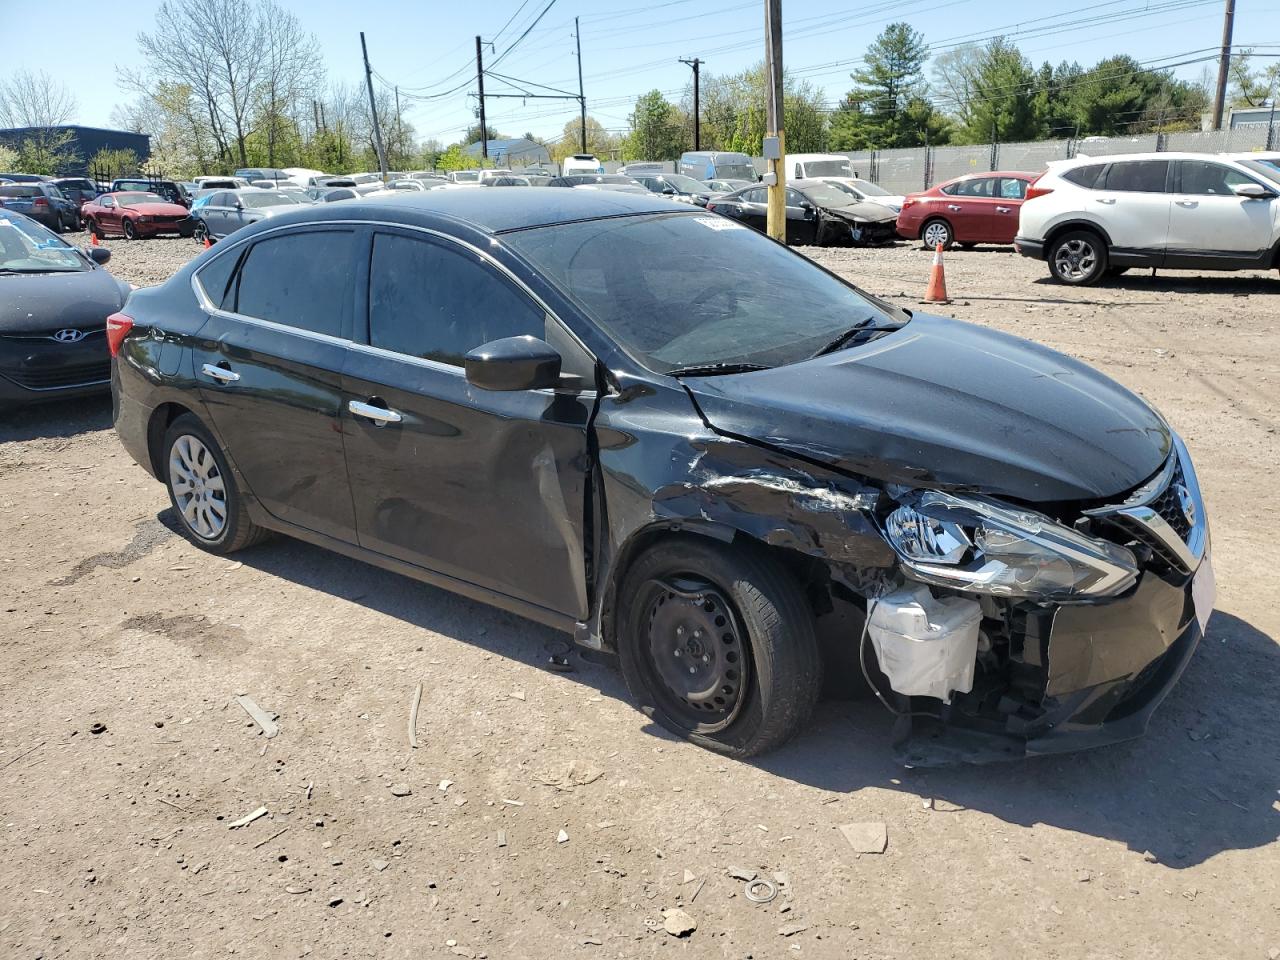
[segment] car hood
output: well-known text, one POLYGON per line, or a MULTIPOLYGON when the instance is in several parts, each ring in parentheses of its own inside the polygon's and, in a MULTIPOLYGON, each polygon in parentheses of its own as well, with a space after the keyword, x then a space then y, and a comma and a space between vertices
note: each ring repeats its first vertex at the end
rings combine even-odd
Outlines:
POLYGON ((121 207, 121 211, 129 211, 148 216, 186 216, 189 212, 186 207, 177 204, 165 202, 161 203, 139 203, 121 207))
POLYGON ((875 222, 891 220, 896 220, 896 214, 886 206, 868 201, 854 201, 840 206, 833 206, 823 205, 822 208, 825 213, 848 219, 875 222))
POLYGON ((66 328, 84 328, 98 324, 105 325, 106 316, 122 308, 130 289, 104 269, 97 269, 76 273, 0 275, 0 335, 47 333, 66 328))
POLYGON ((684 382, 708 422, 717 431, 784 450, 854 474, 889 482, 972 491, 1033 503, 1110 500, 1142 483, 1162 465, 1171 450, 1171 432, 1161 417, 1139 397, 1083 363, 1026 340, 971 324, 918 314, 905 327, 862 346, 776 369, 721 377, 686 378, 684 382))

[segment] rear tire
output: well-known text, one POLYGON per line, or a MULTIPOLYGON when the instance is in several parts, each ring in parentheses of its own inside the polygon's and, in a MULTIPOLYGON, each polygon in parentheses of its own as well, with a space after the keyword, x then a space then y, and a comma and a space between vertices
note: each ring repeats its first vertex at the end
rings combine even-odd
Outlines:
POLYGON ((949 223, 942 219, 936 218, 926 222, 921 228, 921 239, 923 247, 928 250, 934 250, 940 242, 944 250, 950 250, 955 238, 953 229, 949 223))
POLYGON ((710 750, 737 757, 751 756, 777 747, 795 735, 808 721, 821 690, 822 664, 812 615, 799 584, 773 558, 753 544, 726 545, 694 535, 665 540, 642 554, 629 568, 620 590, 617 644, 622 672, 634 699, 646 715, 676 734, 710 750))
POLYGON ((86 221, 86 227, 92 239, 94 236, 100 240, 103 239, 103 235, 97 223, 91 218, 86 221))
POLYGON ((1106 275, 1108 267, 1108 257, 1105 243, 1098 234, 1088 230, 1074 230, 1066 233, 1055 240, 1050 248, 1047 260, 1051 276, 1060 283, 1076 286, 1084 286, 1096 284, 1106 275))
POLYGON ((194 414, 183 414, 175 419, 165 432, 159 458, 171 503, 187 538, 204 550, 221 555, 229 554, 258 542, 267 535, 267 531, 253 523, 244 507, 243 499, 223 452, 210 432, 194 414))

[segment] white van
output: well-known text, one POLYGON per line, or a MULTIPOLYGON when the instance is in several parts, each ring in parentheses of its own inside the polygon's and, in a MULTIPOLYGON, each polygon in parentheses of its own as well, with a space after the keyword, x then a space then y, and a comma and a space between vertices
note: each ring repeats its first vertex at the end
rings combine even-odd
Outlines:
POLYGON ((605 174, 604 166, 595 156, 588 154, 577 154, 566 158, 561 165, 561 174, 566 175, 577 173, 605 174))
POLYGON ((784 161, 785 176, 787 180, 810 178, 824 178, 828 177, 855 178, 857 174, 852 168, 849 157, 838 154, 803 153, 786 155, 784 161))

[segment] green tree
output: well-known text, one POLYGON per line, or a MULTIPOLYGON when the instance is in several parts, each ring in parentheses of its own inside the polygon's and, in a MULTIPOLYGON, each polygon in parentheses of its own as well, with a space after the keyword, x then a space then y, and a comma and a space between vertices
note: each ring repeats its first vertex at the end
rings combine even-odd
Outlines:
MULTIPOLYGON (((702 146, 707 149, 741 152, 759 155, 766 128, 766 77, 764 63, 737 74, 719 77, 704 75, 702 101, 702 146)), ((821 92, 806 81, 798 81, 784 73, 784 118, 785 147, 790 152, 818 151, 826 148, 827 125, 821 92)))
POLYGON ((464 145, 455 143, 451 145, 441 154, 436 158, 436 169, 448 172, 472 168, 477 165, 475 158, 464 151, 464 145))
POLYGON ((136 175, 140 172, 142 165, 136 152, 128 149, 103 148, 95 153, 89 160, 88 167, 91 175, 102 180, 110 180, 125 176, 136 175))
POLYGON ((949 125, 939 116, 926 98, 928 90, 922 70, 930 52, 922 35, 904 22, 888 25, 868 48, 863 68, 850 75, 856 86, 848 93, 831 119, 830 145, 837 150, 906 147, 938 142, 939 137, 945 138, 949 125))
POLYGON ((482 135, 480 124, 477 122, 467 128, 462 141, 463 145, 469 145, 473 143, 478 143, 481 139, 494 140, 502 138, 496 128, 490 125, 486 125, 484 134, 482 135))
POLYGON ((24 172, 33 174, 54 175, 61 173, 80 164, 81 158, 74 148, 74 136, 70 131, 53 129, 40 130, 35 136, 21 140, 18 149, 18 167, 24 172))
POLYGON ((13 170, 17 167, 19 159, 19 155, 17 151, 9 147, 4 144, 0 143, 0 170, 7 171, 13 170))
MULTIPOLYGON (((609 133, 598 120, 589 116, 586 118, 587 152, 602 160, 613 158, 619 149, 619 140, 609 133)), ((580 118, 575 118, 565 124, 561 138, 551 148, 552 159, 558 162, 581 151, 581 132, 583 128, 580 118)))
POLYGON ((1252 61, 1255 51, 1251 48, 1245 48, 1232 57, 1229 70, 1230 87, 1229 98, 1231 106, 1246 107, 1255 107, 1265 105, 1280 92, 1280 62, 1273 61, 1270 65, 1264 68, 1254 69, 1252 61))
POLYGON ((631 130, 621 143, 621 158, 626 161, 637 160, 662 160, 675 159, 689 147, 684 120, 678 108, 666 100, 659 90, 654 89, 639 99, 629 119, 631 130))
POLYGON ((965 143, 1013 142, 1040 139, 1045 132, 1036 71, 1018 48, 1003 37, 996 37, 982 48, 971 68, 971 92, 962 124, 956 132, 956 140, 965 143))

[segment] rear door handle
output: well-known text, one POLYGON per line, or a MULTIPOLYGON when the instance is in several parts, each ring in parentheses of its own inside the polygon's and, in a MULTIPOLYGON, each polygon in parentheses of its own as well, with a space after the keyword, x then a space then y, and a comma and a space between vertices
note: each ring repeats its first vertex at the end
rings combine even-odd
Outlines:
POLYGON ((399 412, 377 405, 353 400, 348 403, 348 410, 354 415, 362 417, 378 423, 401 423, 403 418, 399 412))
POLYGON ((1095 198, 1095 202, 1111 205, 1115 204, 1116 200, 1113 198, 1095 198))
POLYGON ((995 208, 997 213, 1011 213, 1012 208, 1008 207, 998 206, 995 208))
POLYGON ((227 368, 213 364, 205 363, 202 367, 203 374, 222 383, 231 383, 241 380, 241 375, 227 368))
POLYGON ((952 211, 959 211, 962 209, 961 206, 953 204, 947 204, 947 208, 952 211))
POLYGON ((1198 201, 1184 199, 1176 201, 1177 204, 1185 208, 1194 208, 1198 206, 1198 201))

